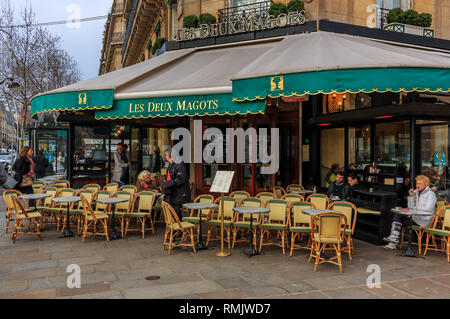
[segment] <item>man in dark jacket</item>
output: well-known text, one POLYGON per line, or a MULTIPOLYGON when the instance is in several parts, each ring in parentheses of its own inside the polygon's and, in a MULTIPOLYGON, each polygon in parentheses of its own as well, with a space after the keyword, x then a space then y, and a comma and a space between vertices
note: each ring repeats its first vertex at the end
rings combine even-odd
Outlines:
POLYGON ((45 158, 44 153, 41 149, 37 153, 37 155, 32 158, 35 164, 35 173, 36 179, 39 179, 45 177, 45 172, 46 174, 47 169, 50 165, 47 159, 45 158))
POLYGON ((346 182, 345 181, 345 177, 343 172, 342 171, 338 171, 337 173, 336 171, 336 180, 334 183, 330 184, 328 191, 328 195, 329 197, 336 196, 340 198, 341 200, 345 200, 346 197, 347 199, 348 186, 346 182))
POLYGON ((181 205, 191 201, 190 194, 190 189, 187 171, 185 164, 183 162, 176 164, 173 159, 171 154, 171 150, 170 148, 165 151, 166 159, 170 164, 167 170, 167 177, 166 181, 163 186, 163 192, 165 195, 164 200, 172 206, 176 212, 180 220, 182 220, 181 205))
POLYGON ((353 192, 356 190, 360 190, 364 189, 364 186, 360 184, 357 176, 353 173, 350 173, 347 179, 348 185, 348 190, 346 200, 350 201, 351 202, 353 198, 353 192))

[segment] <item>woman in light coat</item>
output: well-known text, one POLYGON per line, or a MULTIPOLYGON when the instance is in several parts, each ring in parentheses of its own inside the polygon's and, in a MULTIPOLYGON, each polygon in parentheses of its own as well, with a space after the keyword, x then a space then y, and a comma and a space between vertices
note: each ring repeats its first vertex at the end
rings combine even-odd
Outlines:
POLYGON ((115 163, 113 175, 112 182, 116 182, 120 184, 121 186, 124 184, 121 180, 122 175, 124 171, 129 165, 129 163, 125 163, 122 159, 121 157, 121 153, 125 151, 123 144, 119 143, 117 147, 117 151, 114 154, 114 163, 115 163))
MULTIPOLYGON (((415 178, 416 182, 416 190, 410 188, 408 200, 408 209, 414 209, 419 212, 429 213, 429 216, 414 216, 414 211, 412 219, 414 224, 423 227, 429 226, 434 214, 436 206, 437 198, 434 192, 429 187, 430 182, 429 178, 423 175, 420 175, 415 178)), ((402 229, 409 217, 403 215, 395 214, 390 236, 383 239, 390 243, 383 247, 386 249, 396 249, 399 242, 402 229)))

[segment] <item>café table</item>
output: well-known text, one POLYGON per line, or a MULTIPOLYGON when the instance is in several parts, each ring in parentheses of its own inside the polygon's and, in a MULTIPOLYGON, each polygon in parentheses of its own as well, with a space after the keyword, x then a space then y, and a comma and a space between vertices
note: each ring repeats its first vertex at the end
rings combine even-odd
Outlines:
POLYGON ((399 207, 397 207, 390 209, 393 213, 401 215, 406 216, 408 217, 410 221, 408 235, 409 233, 408 244, 406 250, 403 252, 401 256, 408 257, 417 257, 417 256, 416 252, 412 249, 411 238, 412 240, 412 230, 413 232, 412 225, 413 220, 412 217, 415 216, 429 216, 434 215, 428 212, 413 210, 412 212, 411 210, 399 207))
MULTIPOLYGON (((258 207, 236 207, 232 209, 237 213, 254 215, 259 214, 264 214, 270 212, 270 208, 258 207)), ((255 241, 256 232, 256 228, 254 233, 253 230, 252 223, 253 219, 253 215, 250 219, 250 231, 253 235, 254 236, 250 236, 250 246, 249 248, 244 250, 244 255, 245 253, 249 259, 253 256, 258 255, 260 254, 253 245, 254 240, 255 241)))
POLYGON ((313 216, 320 213, 328 213, 326 212, 335 213, 340 213, 338 212, 333 210, 321 209, 303 209, 302 212, 307 215, 312 216, 313 216))
POLYGON ((70 230, 70 204, 75 203, 81 201, 81 198, 77 196, 65 196, 61 197, 53 198, 52 201, 59 204, 63 203, 67 204, 67 215, 66 226, 64 232, 60 237, 61 238, 73 237, 74 233, 70 230))
POLYGON ((207 246, 203 243, 202 234, 202 223, 201 225, 202 219, 202 214, 201 210, 206 209, 213 209, 218 207, 218 205, 217 204, 207 203, 186 203, 182 205, 183 207, 189 210, 199 210, 199 240, 197 244, 196 245, 196 249, 199 250, 203 250, 207 249, 207 246))
POLYGON ((311 194, 315 192, 312 190, 289 190, 288 193, 290 193, 302 195, 311 194))
POLYGON ((97 199, 97 202, 99 202, 103 204, 112 205, 112 212, 111 231, 110 240, 112 240, 121 239, 121 235, 116 232, 115 227, 115 205, 119 203, 123 203, 124 202, 129 201, 129 198, 121 197, 115 197, 111 198, 103 198, 97 199))

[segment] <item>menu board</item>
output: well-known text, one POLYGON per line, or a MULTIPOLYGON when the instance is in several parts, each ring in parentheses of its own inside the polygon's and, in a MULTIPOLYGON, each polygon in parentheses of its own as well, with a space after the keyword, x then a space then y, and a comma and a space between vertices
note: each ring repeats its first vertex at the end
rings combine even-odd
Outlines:
POLYGON ((228 193, 230 189, 231 185, 234 175, 234 171, 217 171, 211 187, 210 190, 211 193, 228 193))

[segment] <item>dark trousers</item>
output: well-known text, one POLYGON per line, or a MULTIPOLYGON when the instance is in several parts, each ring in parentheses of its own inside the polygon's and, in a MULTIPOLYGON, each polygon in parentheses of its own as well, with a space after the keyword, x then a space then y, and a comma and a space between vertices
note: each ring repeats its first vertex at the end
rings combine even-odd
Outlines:
POLYGON ((182 205, 180 204, 175 204, 177 205, 172 205, 173 208, 178 216, 179 220, 182 221, 182 217, 183 218, 181 209, 182 205))

